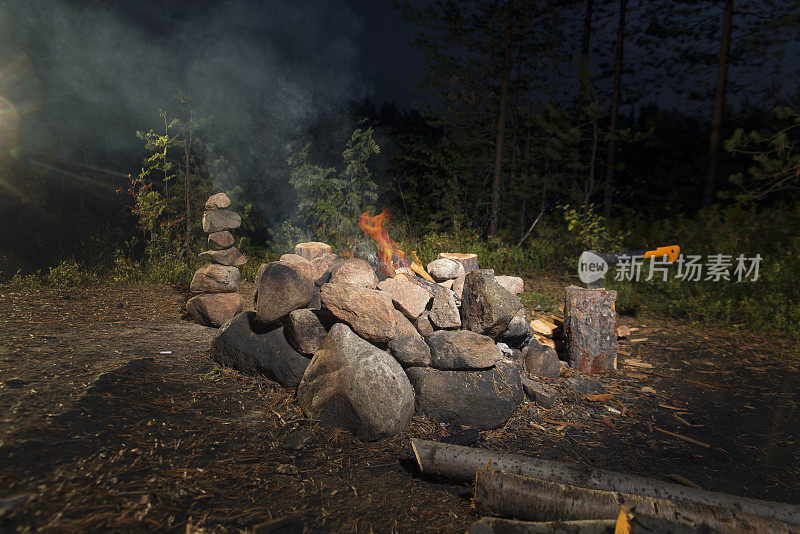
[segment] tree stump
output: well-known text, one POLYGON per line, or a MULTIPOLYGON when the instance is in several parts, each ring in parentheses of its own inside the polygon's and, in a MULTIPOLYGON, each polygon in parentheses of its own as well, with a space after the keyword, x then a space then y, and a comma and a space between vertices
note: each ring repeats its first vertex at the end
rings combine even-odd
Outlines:
POLYGON ((565 289, 565 307, 564 335, 566 341, 567 359, 572 367, 582 372, 597 373, 615 371, 618 346, 615 329, 616 319, 615 307, 616 291, 600 289, 587 289, 571 285, 565 289))
POLYGON ((295 246, 295 253, 309 261, 311 261, 315 258, 331 252, 331 246, 321 242, 306 242, 304 243, 300 243, 295 246))
POLYGON ((438 259, 451 259, 461 263, 465 270, 466 274, 478 269, 478 258, 476 254, 472 253, 438 253, 438 259))

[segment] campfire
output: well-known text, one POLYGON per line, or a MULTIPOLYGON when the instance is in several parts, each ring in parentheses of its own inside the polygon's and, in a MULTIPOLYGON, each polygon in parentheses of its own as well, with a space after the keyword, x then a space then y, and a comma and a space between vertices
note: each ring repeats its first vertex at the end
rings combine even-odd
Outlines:
POLYGON ((415 251, 410 251, 411 261, 407 259, 405 252, 388 236, 388 222, 390 218, 390 212, 384 210, 373 218, 367 211, 359 216, 359 225, 366 234, 377 242, 379 257, 382 263, 381 267, 386 277, 393 278, 399 277, 410 281, 415 278, 415 274, 431 283, 435 283, 433 279, 424 269, 415 251))
MULTIPOLYGON (((225 324, 212 343, 212 355, 217 362, 250 373, 261 373, 287 387, 296 388, 298 402, 306 416, 329 426, 347 428, 364 440, 377 439, 402 432, 415 412, 438 423, 482 429, 497 428, 507 422, 526 394, 540 403, 547 396, 546 385, 538 380, 558 380, 564 365, 549 339, 537 338, 518 295, 524 290, 521 277, 495 275, 492 269, 478 269, 478 257, 466 251, 444 252, 424 266, 415 251, 406 252, 389 235, 389 212, 385 210, 374 216, 367 212, 359 216, 359 226, 376 242, 378 261, 374 263, 358 258, 338 258, 327 244, 318 242, 301 243, 278 260, 261 265, 255 281, 254 312, 241 312, 225 324)), ((575 324, 564 324, 565 336, 592 343, 598 330, 614 327, 613 303, 604 323, 594 321, 601 294, 593 291, 587 296, 581 293, 567 299, 575 324)), ((586 357, 582 346, 576 353, 580 358, 563 351, 579 369, 600 373, 616 366, 616 343, 604 341, 598 357, 586 357)))

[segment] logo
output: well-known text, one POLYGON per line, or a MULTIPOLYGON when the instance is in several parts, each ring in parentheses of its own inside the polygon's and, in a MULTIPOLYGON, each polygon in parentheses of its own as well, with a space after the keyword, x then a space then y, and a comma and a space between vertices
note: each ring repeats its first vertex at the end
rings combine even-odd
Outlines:
POLYGON ((589 284, 597 281, 603 279, 608 270, 608 264, 601 256, 589 251, 584 251, 579 258, 578 263, 578 273, 581 281, 586 284, 589 284))

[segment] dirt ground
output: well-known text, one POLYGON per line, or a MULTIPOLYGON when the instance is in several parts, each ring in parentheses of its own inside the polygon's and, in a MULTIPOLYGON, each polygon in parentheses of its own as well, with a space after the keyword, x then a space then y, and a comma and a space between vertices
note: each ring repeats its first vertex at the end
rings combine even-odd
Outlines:
MULTIPOLYGON (((631 337, 646 340, 622 343, 618 373, 589 378, 573 373, 554 382, 560 401, 549 411, 526 401, 503 429, 481 432, 443 427, 418 417, 400 437, 363 444, 346 432, 321 428, 304 420, 291 391, 264 379, 217 369, 206 353, 215 330, 195 325, 181 315, 187 296, 166 285, 123 288, 0 290, 0 531, 99 532, 111 531, 268 532, 282 519, 287 533, 304 523, 311 532, 461 532, 479 518, 470 507, 470 486, 421 476, 413 464, 408 438, 421 437, 600 467, 672 482, 682 477, 708 490, 800 504, 800 354, 796 339, 735 329, 694 327, 652 317, 621 317, 621 323, 640 328, 631 337), (292 443, 303 437, 314 441, 298 451, 292 443), (571 384, 570 379, 596 388, 590 391, 571 384), (608 393, 600 400, 585 393, 608 393)), ((536 297, 560 294, 556 283, 526 280, 536 297)), ((252 286, 242 288, 249 302, 252 286)))

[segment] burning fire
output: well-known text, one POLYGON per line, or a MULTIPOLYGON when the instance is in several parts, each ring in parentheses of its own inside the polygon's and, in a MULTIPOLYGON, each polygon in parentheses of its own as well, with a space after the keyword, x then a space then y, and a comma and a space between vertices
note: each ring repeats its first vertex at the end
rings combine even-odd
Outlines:
POLYGON ((384 210, 376 216, 370 216, 369 211, 359 215, 359 224, 363 231, 377 242, 379 256, 389 277, 400 277, 409 280, 415 273, 429 281, 434 282, 422 266, 414 250, 410 253, 411 261, 407 260, 405 252, 388 236, 388 221, 391 215, 387 210, 384 210))

